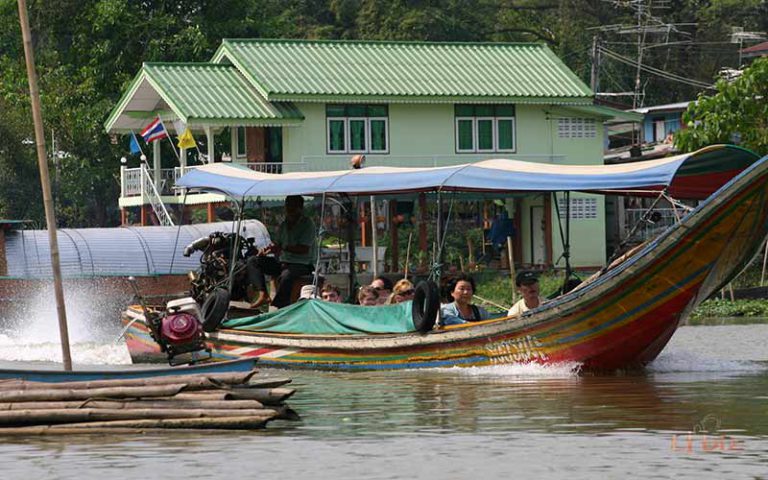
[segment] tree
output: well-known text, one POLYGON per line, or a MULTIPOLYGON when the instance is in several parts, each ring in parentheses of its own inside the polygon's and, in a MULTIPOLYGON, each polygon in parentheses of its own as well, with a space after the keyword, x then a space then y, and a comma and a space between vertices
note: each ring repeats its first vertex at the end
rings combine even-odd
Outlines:
POLYGON ((717 93, 712 96, 700 95, 695 103, 691 103, 683 118, 687 128, 676 133, 675 145, 683 151, 692 151, 715 143, 737 143, 762 155, 768 153, 768 58, 761 58, 754 61, 750 67, 744 70, 741 76, 733 82, 719 80, 716 85, 717 93))

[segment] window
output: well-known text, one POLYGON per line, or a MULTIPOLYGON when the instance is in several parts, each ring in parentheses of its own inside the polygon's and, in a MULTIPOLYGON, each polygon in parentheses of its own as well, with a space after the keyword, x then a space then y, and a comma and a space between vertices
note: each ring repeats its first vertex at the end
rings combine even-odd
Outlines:
POLYGON ((388 105, 380 105, 352 104, 348 105, 330 104, 326 106, 327 128, 327 153, 388 153, 388 105))
POLYGON ((455 109, 456 151, 460 153, 493 152, 515 152, 515 105, 468 105, 456 104, 455 109))
POLYGON ((574 139, 585 138, 595 138, 597 135, 597 128, 595 119, 589 118, 558 118, 558 138, 570 138, 574 139))
POLYGON ((241 126, 237 128, 236 132, 237 140, 236 157, 245 157, 247 152, 246 151, 246 128, 241 126))
MULTIPOLYGON (((570 219, 572 220, 597 219, 597 199, 593 198, 570 198, 570 219)), ((566 209, 566 202, 564 198, 558 198, 558 203, 559 215, 561 219, 565 219, 566 209)))

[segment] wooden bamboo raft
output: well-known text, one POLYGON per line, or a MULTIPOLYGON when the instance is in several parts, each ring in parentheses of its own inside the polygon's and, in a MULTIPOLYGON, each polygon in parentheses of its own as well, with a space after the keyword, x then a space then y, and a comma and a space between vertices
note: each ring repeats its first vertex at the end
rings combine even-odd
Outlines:
POLYGON ((56 383, 46 383, 12 379, 0 381, 0 435, 38 435, 84 433, 138 433, 163 429, 179 430, 196 429, 219 430, 247 430, 264 428, 269 421, 276 419, 297 420, 299 416, 283 402, 296 392, 290 388, 283 388, 292 380, 285 378, 255 378, 256 370, 248 372, 195 374, 148 378, 102 380, 56 383))

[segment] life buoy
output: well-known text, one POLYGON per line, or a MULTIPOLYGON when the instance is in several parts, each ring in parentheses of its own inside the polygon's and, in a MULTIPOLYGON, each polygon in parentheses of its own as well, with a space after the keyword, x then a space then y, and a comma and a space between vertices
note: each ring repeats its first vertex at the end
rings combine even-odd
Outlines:
POLYGON ((217 288, 208 294, 203 304, 202 309, 203 320, 202 323, 204 332, 214 332, 219 326, 225 317, 229 307, 230 295, 227 289, 217 288))
POLYGON ((412 305, 412 319, 415 329, 420 332, 426 333, 432 330, 436 321, 439 307, 439 295, 437 285, 431 281, 421 281, 416 285, 412 305))

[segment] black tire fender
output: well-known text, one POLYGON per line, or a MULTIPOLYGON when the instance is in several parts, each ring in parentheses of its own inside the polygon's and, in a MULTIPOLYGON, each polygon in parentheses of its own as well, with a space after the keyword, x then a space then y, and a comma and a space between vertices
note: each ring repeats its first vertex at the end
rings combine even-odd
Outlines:
POLYGON ((227 289, 217 288, 208 294, 202 306, 202 324, 204 332, 212 332, 216 330, 224 319, 229 307, 230 295, 227 289))
POLYGON ((426 333, 432 330, 435 324, 440 304, 438 288, 434 282, 430 281, 420 281, 415 288, 414 297, 412 304, 412 319, 415 329, 422 333, 426 333))

